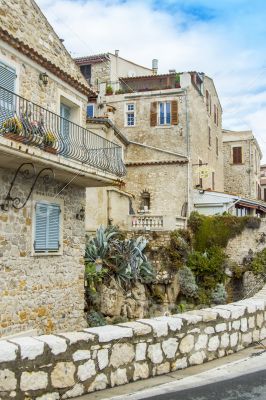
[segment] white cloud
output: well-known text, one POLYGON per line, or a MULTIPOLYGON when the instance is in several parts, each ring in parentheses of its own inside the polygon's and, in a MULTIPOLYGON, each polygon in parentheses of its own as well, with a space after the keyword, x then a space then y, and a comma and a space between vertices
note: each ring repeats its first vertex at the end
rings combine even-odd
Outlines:
POLYGON ((74 57, 110 51, 120 49, 120 55, 131 60, 150 67, 152 58, 159 58, 159 72, 166 72, 174 67, 177 71, 194 70, 203 71, 214 79, 223 108, 224 126, 229 129, 253 129, 266 157, 266 126, 264 122, 266 111, 266 47, 259 34, 266 28, 262 17, 255 7, 250 8, 250 2, 243 0, 237 0, 238 5, 237 12, 232 7, 232 1, 224 1, 225 9, 209 0, 199 0, 179 1, 180 5, 200 5, 212 9, 216 17, 199 19, 184 11, 184 6, 178 10, 176 6, 171 13, 167 5, 176 5, 178 1, 166 0, 162 3, 165 7, 155 8, 152 0, 128 0, 123 2, 116 0, 37 0, 37 2, 60 37, 65 39, 65 45, 74 57))

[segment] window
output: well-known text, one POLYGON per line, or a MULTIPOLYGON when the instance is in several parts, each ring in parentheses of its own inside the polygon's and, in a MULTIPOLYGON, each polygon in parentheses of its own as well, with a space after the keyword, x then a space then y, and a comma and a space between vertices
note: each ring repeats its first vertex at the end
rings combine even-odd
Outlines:
POLYGON ((133 103, 130 103, 126 104, 126 112, 125 125, 128 126, 135 126, 135 104, 133 103))
POLYGON ((233 164, 242 164, 242 147, 233 147, 233 164))
MULTIPOLYGON (((15 107, 15 99, 12 93, 5 92, 4 90, 0 89, 0 106, 1 108, 0 123, 10 117, 14 115, 15 107)), ((15 92, 15 88, 16 74, 15 70, 5 65, 0 62, 0 87, 11 92, 15 92)))
POLYGON ((169 102, 159 102, 159 124, 162 125, 170 125, 171 121, 171 103, 169 102))
POLYGON ((83 74, 85 78, 88 82, 89 84, 91 80, 91 66, 90 64, 88 65, 84 65, 80 66, 81 73, 83 74))
POLYGON ((215 190, 215 172, 212 172, 212 190, 215 190))
POLYGON ((214 123, 218 126, 219 117, 218 114, 218 108, 215 104, 214 107, 214 123))
POLYGON ((162 102, 153 102, 151 103, 150 112, 150 125, 151 127, 167 125, 178 125, 179 121, 178 120, 178 104, 177 100, 170 100, 172 101, 162 102))
POLYGON ((216 138, 216 154, 218 157, 219 153, 219 141, 217 136, 216 138))
POLYGON ((266 188, 264 188, 264 201, 266 201, 266 188))
POLYGON ((210 148, 211 146, 211 129, 212 128, 208 127, 208 144, 210 148))
POLYGON ((202 160, 199 160, 199 185, 202 189, 203 185, 203 180, 201 176, 201 172, 202 160))
POLYGON ((87 107, 87 117, 92 118, 94 117, 94 104, 88 104, 87 107))
POLYGON ((41 202, 36 202, 35 209, 35 220, 34 243, 34 249, 35 253, 54 253, 59 251, 60 247, 60 219, 61 209, 59 204, 45 202, 39 201, 41 202))
POLYGON ((141 196, 141 200, 140 209, 146 211, 150 210, 150 193, 147 191, 143 191, 145 192, 142 192, 141 196))
POLYGON ((207 112, 209 112, 209 93, 207 89, 206 91, 206 104, 207 112))

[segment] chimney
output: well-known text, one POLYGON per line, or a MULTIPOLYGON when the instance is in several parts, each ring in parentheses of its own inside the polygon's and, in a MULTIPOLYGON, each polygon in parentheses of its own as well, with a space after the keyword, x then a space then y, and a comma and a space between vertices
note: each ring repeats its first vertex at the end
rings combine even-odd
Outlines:
POLYGON ((117 48, 115 51, 115 55, 117 58, 119 54, 119 50, 117 48))
POLYGON ((169 69, 169 74, 173 74, 177 72, 176 71, 175 69, 169 69))
POLYGON ((157 75, 158 69, 158 59, 153 59, 152 62, 152 71, 153 75, 157 75))

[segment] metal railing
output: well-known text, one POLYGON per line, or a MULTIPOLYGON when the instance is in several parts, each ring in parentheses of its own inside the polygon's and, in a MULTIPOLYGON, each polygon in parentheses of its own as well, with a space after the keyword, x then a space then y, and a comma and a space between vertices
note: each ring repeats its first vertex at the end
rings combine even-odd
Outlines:
POLYGON ((0 136, 4 136, 10 139, 18 141, 28 145, 35 146, 47 152, 60 155, 67 158, 98 168, 104 171, 112 173, 118 176, 124 176, 126 172, 124 164, 122 160, 122 148, 116 144, 62 117, 17 95, 12 92, 0 87, 0 136))

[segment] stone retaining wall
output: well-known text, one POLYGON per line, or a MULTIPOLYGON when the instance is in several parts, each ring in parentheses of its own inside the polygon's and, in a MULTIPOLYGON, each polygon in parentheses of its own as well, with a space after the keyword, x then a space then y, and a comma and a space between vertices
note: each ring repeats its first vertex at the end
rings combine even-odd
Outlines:
POLYGON ((199 364, 236 352, 266 337, 266 289, 253 298, 227 305, 165 317, 135 321, 114 326, 108 326, 86 329, 79 332, 63 333, 56 335, 44 335, 32 338, 21 338, 0 341, 0 399, 21 399, 48 400, 64 399, 142 379, 199 364))

